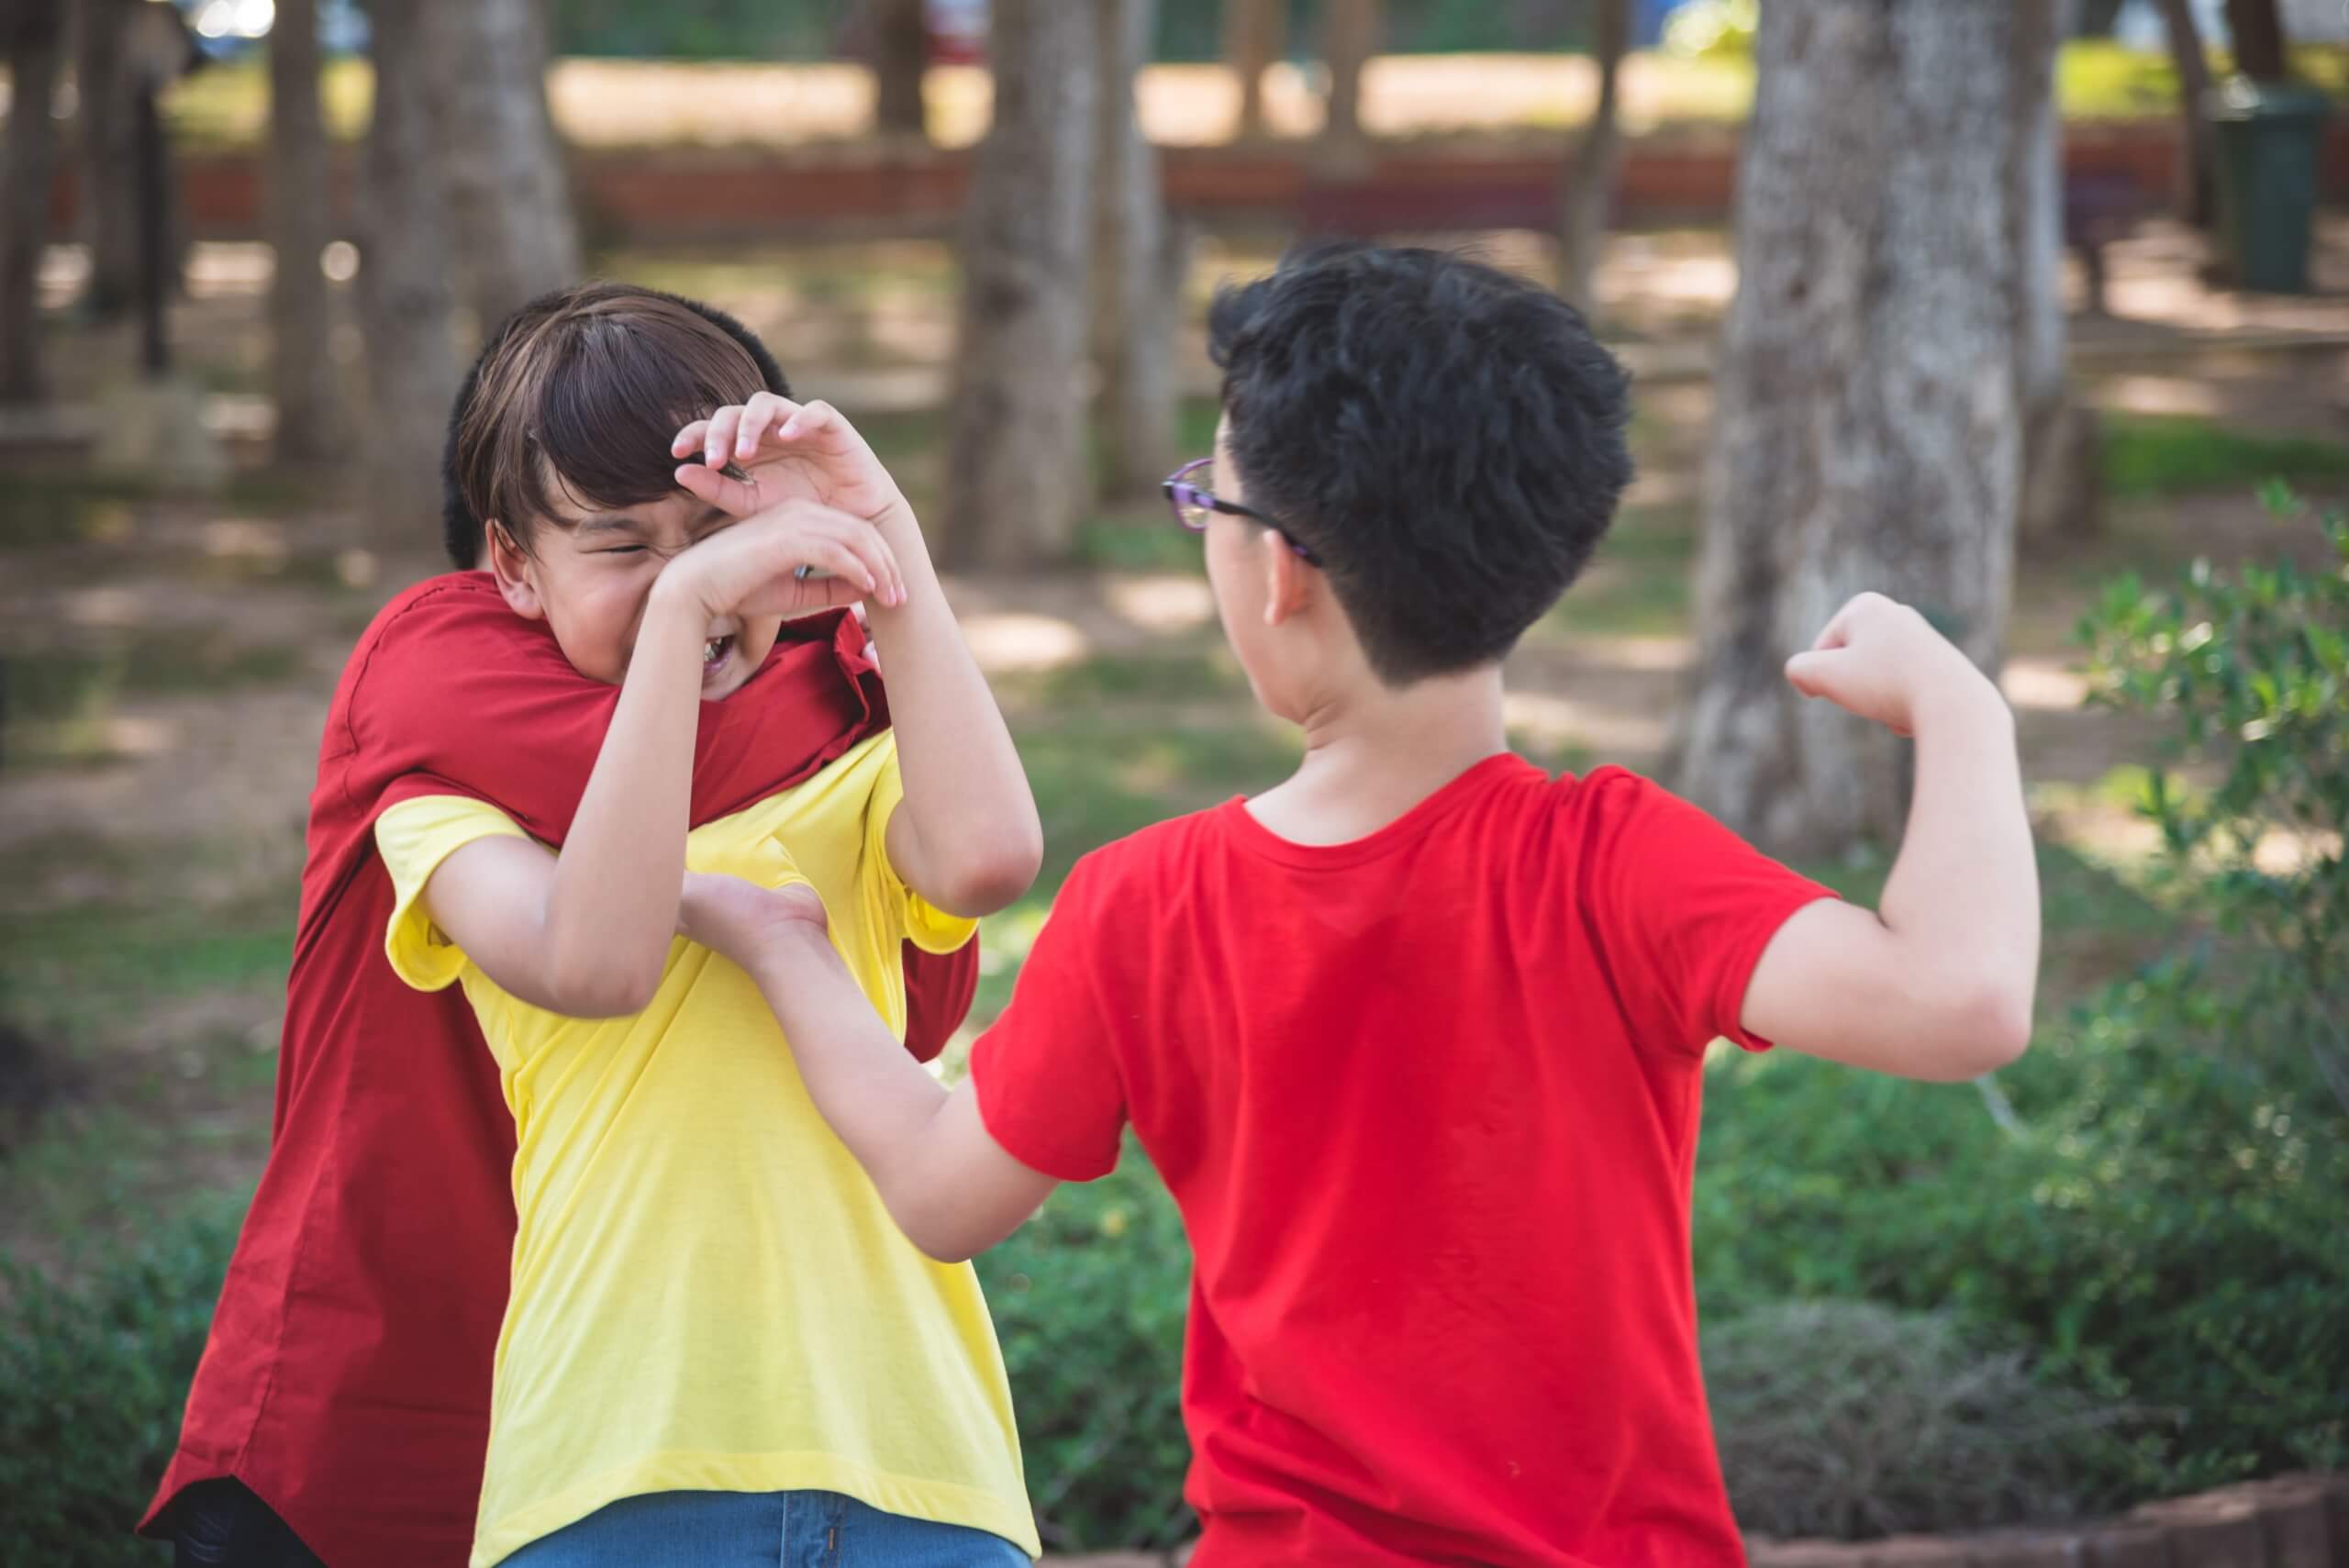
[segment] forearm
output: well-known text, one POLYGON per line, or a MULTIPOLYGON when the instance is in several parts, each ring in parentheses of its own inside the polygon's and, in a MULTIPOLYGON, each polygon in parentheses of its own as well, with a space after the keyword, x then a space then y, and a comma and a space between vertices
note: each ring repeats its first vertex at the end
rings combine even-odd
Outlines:
POLYGON ((675 925, 688 815, 706 617, 683 596, 656 592, 650 597, 615 712, 548 888, 543 922, 545 984, 554 995, 596 999, 621 1013, 640 1007, 657 986, 675 925))
POLYGON ((952 913, 969 917, 994 912, 1027 892, 1041 859, 1041 831, 1033 797, 999 709, 953 618, 917 527, 908 516, 882 524, 906 579, 907 598, 899 606, 869 606, 869 623, 887 679, 905 796, 898 814, 910 832, 892 839, 899 873, 916 892, 952 913))
POLYGON ((1880 903, 1879 917, 1903 950, 1906 972, 1931 985, 1961 1015, 1982 1013, 1981 1027, 2004 1034, 2027 1035, 2037 972, 2041 918, 2035 860, 2023 795, 2011 712, 1987 681, 1978 681, 1919 713, 1916 725, 1915 783, 1906 832, 1880 903))

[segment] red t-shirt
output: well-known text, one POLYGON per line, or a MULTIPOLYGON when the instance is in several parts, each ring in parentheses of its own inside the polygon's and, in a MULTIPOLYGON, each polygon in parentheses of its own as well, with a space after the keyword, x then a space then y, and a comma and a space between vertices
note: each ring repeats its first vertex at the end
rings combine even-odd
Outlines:
POLYGON ((990 1132, 1023 1163, 1071 1181, 1107 1173, 1130 1120, 1180 1207, 1196 1256, 1183 1385, 1193 1461, 1186 1493, 1206 1524, 1194 1568, 1257 1563, 1724 1564, 1743 1561, 1713 1449, 1697 1351, 1688 1212, 1705 1048, 1717 1036, 1762 1048, 1739 1024, 1750 971, 1785 918, 1828 892, 1758 853, 1696 808, 1620 769, 1554 782, 1522 759, 1483 762, 1375 834, 1343 846, 1300 847, 1264 828, 1240 801, 1144 830, 1079 862, 1025 965, 1010 1008, 975 1047, 971 1068, 990 1132))
MULTIPOLYGON (((436 577, 392 600, 359 641, 338 685, 322 741, 282 1041, 271 1154, 233 1254, 174 1453, 142 1529, 189 1484, 228 1474, 242 1480, 334 1568, 461 1568, 470 1554, 487 1432, 492 1357, 507 1295, 515 1221, 510 1185, 515 1134, 492 1056, 460 991, 416 992, 391 973, 383 949, 394 893, 372 837, 376 815, 416 794, 467 794, 499 806, 543 842, 563 841, 619 692, 577 674, 544 627, 516 618, 485 573, 436 577)), ((839 614, 794 623, 742 691, 700 709, 690 809, 696 824, 729 814, 812 773, 888 722, 885 696, 856 624, 839 614)), ((960 954, 908 961, 909 1046, 934 1053, 969 1006, 976 954, 960 954)))

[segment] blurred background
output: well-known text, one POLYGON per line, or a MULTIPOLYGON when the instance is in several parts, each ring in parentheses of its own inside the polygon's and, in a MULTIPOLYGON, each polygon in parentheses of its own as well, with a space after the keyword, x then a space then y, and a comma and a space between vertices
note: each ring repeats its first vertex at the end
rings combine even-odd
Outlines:
MULTIPOLYGON (((1199 324, 1215 284, 1261 272, 1300 236, 1366 236, 1464 248, 1564 292, 1636 373, 1638 484, 1597 563, 1510 662, 1515 742, 1546 767, 1649 769, 1843 891, 1872 896, 1897 842, 1904 755, 1848 728, 1805 726, 1776 688, 1776 663, 1849 587, 1883 586, 1921 604, 2002 682, 2019 714, 2047 906, 2038 1043, 1995 1081, 1936 1087, 1725 1051, 1711 1068, 1695 1220, 1708 1373, 1735 1506, 1756 1540, 2054 1527, 2233 1485, 2187 1517, 2222 1562, 2343 1561, 2349 1505, 2279 1477, 2349 1467, 2349 4, 2327 0, 894 0, 0 1, 7 77, 0 248, 0 1540, 46 1563, 152 1561, 126 1533, 167 1452, 236 1222, 265 1153, 307 791, 328 695, 351 642, 388 595, 440 569, 437 456, 450 396, 484 327, 539 290, 593 273, 696 295, 743 317, 807 394, 842 405, 907 484, 1019 741, 1049 835, 1044 877, 987 930, 977 1027, 996 1012, 1072 860, 1105 839, 1280 778, 1297 742, 1258 715, 1218 635, 1195 541, 1167 519, 1155 483, 1211 440, 1215 385, 1199 324)), ((1111 1180, 1068 1191, 982 1265, 1013 1373, 1037 1507, 1055 1550, 1167 1552, 1190 1539, 1176 1392, 1186 1272, 1179 1221, 1134 1152, 1111 1180)))

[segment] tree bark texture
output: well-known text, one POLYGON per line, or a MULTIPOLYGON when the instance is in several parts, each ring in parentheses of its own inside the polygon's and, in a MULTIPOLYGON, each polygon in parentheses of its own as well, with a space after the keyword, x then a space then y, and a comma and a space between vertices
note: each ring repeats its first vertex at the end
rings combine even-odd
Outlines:
POLYGON ((1150 495, 1173 466, 1176 416, 1174 342, 1182 279, 1166 217, 1157 153, 1141 131, 1136 107, 1135 81, 1148 56, 1157 12, 1156 0, 1101 0, 1093 234, 1093 355, 1097 379, 1097 427, 1101 436, 1104 482, 1110 494, 1125 498, 1150 495))
POLYGON ((49 232, 49 206, 55 156, 55 123, 50 111, 65 44, 59 9, 38 0, 6 16, 7 36, 5 40, 12 83, 12 106, 7 125, 4 171, 0 171, 0 403, 38 403, 45 395, 39 325, 39 269, 49 232))
POLYGON ((126 57, 128 29, 141 0, 80 0, 76 9, 75 64, 76 103, 75 118, 79 227, 90 256, 89 309, 102 319, 128 313, 138 300, 140 267, 134 84, 126 57))
POLYGON ((1679 784, 1695 800, 1776 854, 1819 854, 1900 835, 1908 790, 1909 746, 1878 728, 1794 695, 1781 670, 1854 593, 1874 588, 1917 606, 1984 669, 1997 669, 2007 620, 2022 452, 2015 320, 2016 58, 2022 16, 2048 0, 1935 0, 1932 5, 1819 0, 1763 6, 1757 43, 1757 98, 1742 151, 1736 219, 1740 285, 1727 321, 1704 486, 1706 526, 1698 573, 1698 651, 1694 695, 1676 745, 1679 784))
POLYGON ((2068 381, 2067 334, 2062 293, 2063 232, 2062 122, 2055 88, 2054 55, 2064 35, 2064 0, 2017 6, 2009 39, 2011 88, 2016 113, 2009 153, 2009 224, 2016 263, 2014 313, 2020 410, 2024 435, 2024 464, 2017 523, 2020 539, 2034 542, 2094 531, 2099 506, 2098 428, 2093 410, 2071 395, 2068 381))
POLYGON ((924 86, 929 50, 925 0, 867 0, 867 25, 875 85, 875 128, 883 134, 928 139, 929 133, 924 86))
POLYGON ((371 407, 369 506, 383 537, 418 538, 440 506, 440 460, 444 427, 460 376, 451 329, 452 292, 449 281, 450 234, 441 177, 442 120, 423 11, 405 6, 384 6, 373 8, 374 110, 363 154, 362 261, 358 281, 371 407))
POLYGON ((1620 165, 1620 68, 1629 46, 1632 0, 1591 0, 1594 61, 1598 72, 1598 92, 1592 119, 1566 164, 1561 196, 1561 235, 1560 289, 1563 295, 1587 314, 1594 312, 1596 274, 1609 225, 1620 165))
POLYGON ((546 92, 548 45, 542 0, 465 0, 465 4, 423 7, 438 81, 447 83, 447 133, 437 139, 471 305, 484 332, 533 296, 578 280, 579 247, 562 150, 554 128, 546 92))
POLYGON ((2208 230, 2216 218, 2216 139, 2207 112, 2212 80, 2202 37, 2189 0, 2159 0, 2171 59, 2179 82, 2182 149, 2177 195, 2179 216, 2191 225, 2208 230))
POLYGON ((7 163, 0 173, 0 404, 37 404, 47 393, 47 380, 40 370, 40 254, 50 241, 50 178, 56 166, 56 119, 50 118, 50 99, 56 90, 56 71, 66 49, 66 30, 56 8, 37 1, 6 16, 10 93, 7 123, 7 163))
POLYGON ((1082 393, 1089 310, 1087 263, 1100 17, 1098 8, 1051 0, 996 0, 990 38, 996 104, 991 128, 976 156, 962 232, 963 290, 954 395, 950 413, 944 549, 954 561, 1008 566, 1067 556, 1090 489, 1084 469, 1082 393))
POLYGON ((1385 17, 1383 0, 1324 0, 1322 54, 1329 79, 1324 138, 1341 144, 1358 144, 1364 138, 1361 109, 1363 80, 1366 66, 1384 45, 1385 17))
POLYGON ((319 258, 330 238, 328 148, 322 111, 317 0, 284 0, 277 11, 268 41, 271 103, 267 161, 267 215, 275 262, 269 303, 272 340, 272 381, 276 407, 274 453, 281 462, 317 464, 335 455, 338 430, 336 378, 331 355, 330 301, 319 258))
POLYGON ((1242 140, 1263 137, 1267 129, 1264 112, 1263 83, 1264 72, 1286 49, 1286 11, 1282 0, 1222 0, 1223 54, 1241 91, 1236 135, 1242 140))

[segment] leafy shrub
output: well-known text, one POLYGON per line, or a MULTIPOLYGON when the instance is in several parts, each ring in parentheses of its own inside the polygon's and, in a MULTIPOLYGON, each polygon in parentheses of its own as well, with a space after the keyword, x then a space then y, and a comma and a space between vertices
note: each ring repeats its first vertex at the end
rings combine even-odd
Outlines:
POLYGON ((159 1549, 129 1535, 175 1445, 181 1415, 235 1236, 239 1203, 206 1206, 186 1222, 130 1249, 105 1254, 68 1284, 18 1260, 0 1258, 0 1533, 12 1561, 75 1564, 79 1568, 155 1563, 159 1549))
POLYGON ((1181 1349, 1190 1284, 1188 1244, 1172 1199, 1140 1151, 1130 1145, 1118 1172, 1100 1182, 1058 1189, 1039 1216, 978 1263, 1011 1377, 1032 1503, 1048 1546, 1068 1551, 1167 1547, 1196 1534, 1197 1521, 1180 1496, 1189 1451, 1180 1413, 1181 1349))
POLYGON ((1991 1519, 2061 1518, 2075 1512, 2088 1484, 2082 1459, 2108 1438, 2117 1416, 2099 1402, 2035 1376, 2024 1351, 1987 1348, 1947 1314, 1902 1313, 1870 1303, 1831 1301, 1768 1305, 1706 1330, 1703 1342, 1705 1376, 1731 1502, 1742 1528, 1776 1535, 1855 1536, 1896 1531, 1969 1528, 1991 1519))

